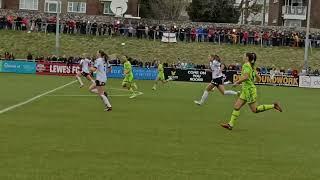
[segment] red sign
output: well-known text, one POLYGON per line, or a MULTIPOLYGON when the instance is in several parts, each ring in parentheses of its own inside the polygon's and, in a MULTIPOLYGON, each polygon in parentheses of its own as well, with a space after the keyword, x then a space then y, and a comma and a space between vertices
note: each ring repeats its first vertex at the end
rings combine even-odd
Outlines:
POLYGON ((80 70, 80 66, 77 64, 68 65, 64 63, 43 62, 42 62, 38 62, 37 65, 36 70, 37 74, 44 75, 51 75, 68 76, 72 76, 79 72, 80 70))

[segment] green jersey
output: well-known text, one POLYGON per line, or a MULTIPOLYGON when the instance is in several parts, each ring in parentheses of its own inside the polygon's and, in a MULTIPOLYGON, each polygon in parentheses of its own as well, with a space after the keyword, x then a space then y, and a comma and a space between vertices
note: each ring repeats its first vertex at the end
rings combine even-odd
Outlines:
POLYGON ((164 69, 162 64, 159 64, 158 67, 158 73, 160 74, 164 73, 164 69))
POLYGON ((243 76, 244 74, 248 74, 249 78, 245 81, 243 83, 243 88, 246 88, 255 87, 254 83, 255 83, 256 78, 256 74, 254 69, 253 69, 249 63, 245 63, 242 67, 242 70, 241 75, 243 76))
POLYGON ((253 103, 255 103, 257 99, 257 92, 255 84, 254 84, 256 79, 256 75, 255 71, 251 66, 249 63, 245 63, 242 67, 242 73, 241 71, 242 77, 244 74, 248 74, 248 79, 242 83, 242 90, 240 95, 240 99, 244 100, 245 101, 250 104, 253 103))
POLYGON ((125 75, 127 76, 133 76, 132 67, 131 63, 128 61, 124 63, 124 71, 126 72, 130 72, 125 75))

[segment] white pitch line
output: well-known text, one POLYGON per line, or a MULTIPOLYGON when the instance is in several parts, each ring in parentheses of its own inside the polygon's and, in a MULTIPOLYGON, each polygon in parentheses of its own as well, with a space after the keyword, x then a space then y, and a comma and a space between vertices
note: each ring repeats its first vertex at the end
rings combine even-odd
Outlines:
MULTIPOLYGON (((98 95, 83 95, 69 94, 70 95, 66 94, 55 94, 53 95, 46 95, 49 97, 95 97, 98 95)), ((119 94, 117 95, 109 95, 107 96, 114 97, 122 97, 131 96, 131 94, 119 94)), ((141 92, 137 92, 137 96, 143 95, 143 93, 141 92)))
MULTIPOLYGON (((72 94, 68 95, 62 95, 56 94, 58 95, 47 95, 50 97, 97 97, 97 95, 70 95, 72 94)), ((124 95, 109 95, 107 96, 114 97, 122 97, 129 96, 131 95, 127 95, 123 94, 124 95)))
POLYGON ((0 114, 2 114, 6 112, 14 109, 29 103, 38 99, 49 94, 64 88, 70 85, 75 83, 76 82, 78 81, 76 80, 74 81, 73 81, 57 88, 51 90, 36 96, 23 102, 17 104, 6 108, 1 110, 0 109, 0 114))

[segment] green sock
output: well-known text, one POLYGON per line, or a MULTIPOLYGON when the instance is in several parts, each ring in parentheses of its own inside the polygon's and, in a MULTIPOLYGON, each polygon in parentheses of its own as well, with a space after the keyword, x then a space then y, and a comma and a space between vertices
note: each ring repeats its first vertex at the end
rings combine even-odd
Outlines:
POLYGON ((132 87, 130 87, 129 91, 133 94, 135 94, 134 91, 132 87))
POLYGON ((236 121, 240 115, 240 111, 238 110, 233 110, 230 122, 229 121, 229 125, 233 127, 234 126, 236 121))
POLYGON ((256 114, 257 113, 258 113, 273 109, 274 109, 274 105, 259 105, 257 108, 256 114))
POLYGON ((136 89, 138 89, 138 85, 137 87, 136 83, 133 83, 133 87, 136 89))

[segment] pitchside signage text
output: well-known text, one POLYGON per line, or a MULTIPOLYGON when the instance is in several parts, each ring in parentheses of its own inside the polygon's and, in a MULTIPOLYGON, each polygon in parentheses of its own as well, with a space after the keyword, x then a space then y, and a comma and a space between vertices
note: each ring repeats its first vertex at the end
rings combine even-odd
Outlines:
POLYGON ((204 70, 187 70, 181 69, 165 68, 164 72, 166 78, 171 78, 174 80, 179 81, 198 82, 210 82, 211 80, 211 73, 207 72, 204 70))
POLYGON ((17 61, 5 61, 1 62, 0 68, 0 72, 14 73, 23 74, 34 74, 36 71, 36 63, 34 62, 21 61, 15 60, 17 61))
POLYGON ((36 70, 37 74, 46 75, 53 75, 66 76, 70 76, 74 75, 81 70, 80 69, 80 68, 78 64, 76 64, 68 65, 64 63, 60 63, 42 62, 38 62, 36 68, 36 70))
POLYGON ((300 76, 299 87, 308 88, 320 88, 320 77, 318 76, 300 76))
MULTIPOLYGON (((262 85, 268 85, 281 86, 298 87, 299 85, 299 77, 287 76, 288 75, 280 76, 276 76, 272 78, 271 77, 270 75, 259 75, 261 76, 261 80, 257 83, 255 84, 262 85)), ((233 78, 233 82, 239 80, 240 76, 240 74, 234 74, 233 78)))
MULTIPOLYGON (((157 76, 157 69, 155 68, 149 68, 133 67, 133 70, 134 78, 138 80, 155 80, 157 76)), ((110 73, 108 73, 108 77, 111 78, 122 78, 124 77, 123 72, 123 66, 112 66, 112 69, 110 73)))
MULTIPOLYGON (((37 73, 37 74, 46 75, 51 75, 68 76, 72 76, 79 72, 81 69, 79 65, 77 64, 73 64, 69 65, 64 63, 60 63, 42 62, 38 62, 36 67, 37 73)), ((138 80, 155 80, 157 76, 157 69, 153 68, 147 68, 133 67, 133 70, 134 78, 138 80)), ((109 78, 123 78, 123 66, 113 66, 112 65, 111 72, 107 74, 109 78)))

